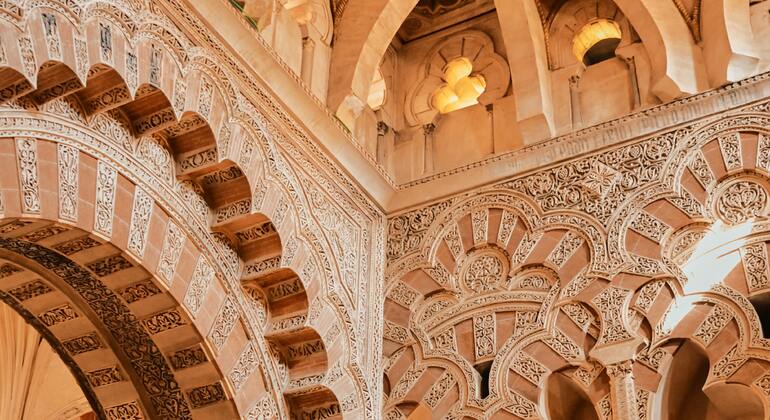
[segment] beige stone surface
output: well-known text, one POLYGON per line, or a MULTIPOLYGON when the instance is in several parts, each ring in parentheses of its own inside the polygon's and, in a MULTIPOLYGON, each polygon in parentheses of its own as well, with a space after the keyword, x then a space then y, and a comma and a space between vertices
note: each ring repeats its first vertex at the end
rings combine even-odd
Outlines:
POLYGON ((80 0, 63 4, 5 2, 0 9, 0 179, 0 256, 1 418, 212 419, 563 419, 767 418, 770 401, 770 79, 767 73, 768 2, 629 0, 418 0, 98 1, 80 0), (469 67, 468 80, 485 81, 475 104, 444 114, 434 107, 432 96, 446 83, 459 92, 445 65, 462 56, 469 67), (591 53, 604 59, 584 63, 572 52, 574 34, 597 19, 612 19, 620 29, 616 49, 591 53))

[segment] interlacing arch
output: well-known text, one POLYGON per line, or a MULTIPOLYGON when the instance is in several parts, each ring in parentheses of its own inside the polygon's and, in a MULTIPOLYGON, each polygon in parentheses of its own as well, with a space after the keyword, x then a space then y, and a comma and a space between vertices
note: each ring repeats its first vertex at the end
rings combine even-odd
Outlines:
POLYGON ((768 196, 770 189, 770 143, 767 115, 754 112, 743 112, 705 124, 690 133, 672 150, 670 163, 663 167, 662 181, 643 188, 628 200, 629 206, 619 209, 610 229, 610 243, 617 241, 632 273, 617 277, 613 282, 626 289, 635 291, 632 306, 645 319, 636 332, 649 344, 643 351, 645 363, 634 369, 652 372, 659 382, 656 389, 646 389, 654 397, 649 404, 660 404, 667 389, 665 383, 676 369, 677 351, 687 355, 700 352, 707 362, 708 376, 701 385, 709 400, 728 412, 748 418, 763 418, 768 408, 769 357, 766 325, 761 324, 757 312, 764 314, 763 299, 768 283, 768 196), (741 405, 723 398, 729 394, 741 405))
MULTIPOLYGON (((431 221, 416 252, 395 261, 387 278, 384 339, 386 395, 386 414, 396 419, 428 407, 434 415, 456 418, 533 418, 546 414, 546 396, 542 391, 550 372, 557 372, 583 391, 592 404, 598 404, 608 396, 608 381, 601 365, 587 359, 587 355, 599 336, 600 323, 599 312, 578 294, 590 288, 595 292, 609 282, 600 279, 590 263, 607 254, 600 235, 599 248, 590 240, 600 232, 597 224, 575 213, 541 213, 533 202, 521 195, 502 191, 491 191, 458 201, 435 216, 420 215, 431 221)), ((413 223, 414 219, 396 223, 413 223)))
MULTIPOLYGON (((70 365, 99 416, 110 418, 134 411, 137 418, 218 416, 251 418, 320 415, 339 417, 368 411, 367 386, 357 361, 363 352, 351 351, 356 334, 350 313, 353 296, 325 284, 338 276, 335 258, 351 260, 322 239, 315 221, 299 216, 297 187, 278 150, 265 130, 275 128, 235 91, 227 75, 205 51, 195 47, 164 20, 118 2, 92 2, 78 10, 42 4, 0 22, 5 32, 0 44, 0 104, 2 163, 17 175, 0 180, 0 208, 11 239, 38 231, 54 232, 40 237, 42 261, 68 261, 68 254, 55 250, 64 241, 79 239, 88 245, 70 266, 114 300, 112 311, 135 319, 137 343, 160 350, 155 365, 163 367, 163 385, 155 385, 133 358, 138 353, 120 339, 105 315, 49 272, 55 268, 7 257, 21 272, 2 285, 4 299, 34 323, 50 305, 66 302, 78 334, 93 334, 112 364, 122 390, 116 398, 84 378, 96 368, 66 349, 74 333, 61 335, 55 325, 42 332, 70 365), (30 308, 7 291, 34 277, 52 292, 28 303, 47 302, 30 308), (117 268, 103 278, 88 266, 93 263, 117 268), (173 366, 179 351, 188 363, 190 368, 173 366), (146 22, 131 21, 131 16, 145 16, 146 22)), ((353 271, 345 273, 348 288, 359 288, 353 271)), ((7 245, 13 249, 39 246, 34 240, 7 245)))
MULTIPOLYGON (((619 407, 644 419, 685 408, 687 391, 700 405, 743 418, 764 418, 770 399, 770 383, 766 297, 770 284, 770 219, 770 119, 759 111, 738 111, 726 117, 676 129, 614 151, 526 177, 392 218, 384 349, 390 394, 385 413, 396 419, 429 406, 451 417, 487 418, 490 412, 522 418, 557 416, 564 407, 552 406, 551 388, 581 394, 581 407, 592 407, 590 417, 607 418, 619 407), (444 393, 452 401, 435 400, 435 394, 420 387, 425 370, 431 357, 450 363, 462 373, 440 383, 447 385, 467 381, 468 396, 449 385, 444 393), (500 324, 504 304, 536 297, 536 289, 550 298, 532 300, 530 329, 516 333, 517 317, 500 324), (486 347, 494 356, 489 371, 488 398, 479 394, 486 347), (410 392, 393 394, 393 387, 408 380, 410 392), (576 167, 586 167, 593 179, 578 179, 576 167), (578 182, 557 184, 556 179, 572 174, 578 182), (628 392, 625 406, 609 393, 628 392), (556 211, 568 203, 575 211, 556 211), (513 293, 498 291, 500 283, 513 293), (623 165, 641 169, 627 171, 623 165)), ((527 313, 520 303, 513 311, 527 313)))

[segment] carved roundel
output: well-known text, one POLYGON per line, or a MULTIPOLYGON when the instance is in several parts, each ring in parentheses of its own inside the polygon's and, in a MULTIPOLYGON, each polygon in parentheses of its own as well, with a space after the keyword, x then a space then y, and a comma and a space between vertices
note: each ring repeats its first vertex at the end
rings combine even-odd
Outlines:
POLYGON ((752 179, 741 178, 736 180, 726 183, 724 187, 720 188, 715 200, 716 213, 725 223, 734 225, 739 224, 753 218, 766 214, 768 205, 768 194, 764 187, 752 179))
POLYGON ((508 274, 509 268, 506 257, 499 251, 492 249, 486 249, 477 252, 469 257, 466 261, 461 273, 462 286, 469 291, 476 293, 486 292, 494 290, 503 285, 508 274))

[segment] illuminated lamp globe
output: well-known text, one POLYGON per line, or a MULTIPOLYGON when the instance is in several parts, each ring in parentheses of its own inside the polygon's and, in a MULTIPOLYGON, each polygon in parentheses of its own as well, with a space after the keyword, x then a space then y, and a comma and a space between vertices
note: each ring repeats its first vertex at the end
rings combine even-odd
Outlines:
POLYGON ((619 25, 614 21, 607 19, 596 19, 589 22, 578 31, 573 39, 573 53, 578 60, 588 66, 606 60, 615 56, 615 51, 621 40, 622 34, 619 25))

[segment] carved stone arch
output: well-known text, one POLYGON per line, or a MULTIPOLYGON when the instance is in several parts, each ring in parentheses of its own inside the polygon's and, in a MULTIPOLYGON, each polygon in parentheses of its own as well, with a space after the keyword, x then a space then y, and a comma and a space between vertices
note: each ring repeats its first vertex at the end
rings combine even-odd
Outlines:
POLYGON ((430 375, 432 383, 422 384, 421 389, 416 392, 412 392, 412 399, 429 408, 434 415, 443 416, 447 414, 458 402, 463 401, 464 390, 462 384, 458 382, 456 374, 451 373, 455 369, 451 367, 446 367, 441 364, 433 364, 428 362, 427 374, 430 375))
MULTIPOLYGON (((397 347, 406 344, 434 357, 456 360, 462 366, 473 366, 479 357, 471 355, 469 363, 458 354, 460 341, 475 343, 484 335, 459 340, 453 326, 445 330, 435 325, 434 317, 452 318, 464 311, 473 311, 475 301, 480 302, 473 315, 473 332, 483 332, 484 319, 490 318, 493 334, 507 337, 503 343, 493 344, 489 399, 470 394, 460 407, 469 410, 504 410, 509 415, 535 416, 538 412, 539 394, 526 398, 538 385, 532 384, 533 390, 509 390, 510 353, 524 340, 540 351, 543 363, 559 370, 578 361, 557 365, 546 354, 558 354, 539 338, 553 344, 557 338, 568 344, 554 345, 564 353, 567 347, 577 349, 573 352, 584 364, 589 348, 583 348, 586 339, 594 343, 598 334, 597 317, 587 309, 590 319, 585 325, 579 325, 554 305, 561 289, 572 290, 560 299, 560 305, 565 304, 588 285, 591 271, 592 246, 599 250, 593 253, 607 257, 602 230, 597 224, 575 213, 542 213, 525 199, 520 200, 517 194, 494 192, 457 201, 428 218, 419 248, 393 262, 389 270, 386 292, 384 349, 387 356, 397 347), (504 291, 477 289, 462 283, 475 257, 465 260, 465 255, 492 256, 496 251, 502 255, 495 257, 510 267, 500 274, 504 279, 504 291), (571 326, 570 334, 580 338, 571 339, 561 330, 552 333, 559 337, 548 336, 545 329, 557 318, 571 326), (499 332, 503 324, 521 324, 521 331, 499 332), (521 293, 534 300, 528 308, 523 306, 521 293), (429 279, 435 286, 427 287, 421 279, 429 279), (446 286, 441 287, 439 277, 446 286)), ((465 379, 472 390, 477 388, 472 372, 465 379)))
POLYGON ((587 331, 578 326, 576 320, 555 308, 549 312, 545 325, 522 337, 508 340, 500 351, 500 357, 494 362, 493 371, 499 389, 510 397, 495 405, 495 409, 524 418, 542 417, 546 413, 544 387, 549 375, 565 370, 572 370, 572 380, 577 383, 582 383, 585 388, 590 391, 594 381, 602 372, 601 366, 587 360, 587 354, 593 342, 587 331))
POLYGON ((472 367, 463 365, 462 360, 457 360, 436 354, 430 355, 424 354, 419 346, 412 346, 407 350, 394 353, 395 360, 391 360, 384 370, 392 378, 390 390, 387 394, 387 399, 384 411, 392 410, 410 401, 414 405, 423 404, 439 416, 445 416, 453 408, 464 405, 468 398, 468 391, 477 389, 472 376, 472 367))
MULTIPOLYGON (((209 262, 202 262, 203 258, 199 259, 198 264, 194 260, 189 262, 185 267, 189 270, 195 269, 195 271, 188 271, 187 274, 193 277, 187 280, 191 286, 185 291, 185 282, 174 282, 174 285, 180 285, 173 289, 177 295, 177 300, 185 302, 185 306, 191 311, 196 308, 200 308, 203 303, 207 306, 215 308, 220 306, 221 302, 208 301, 208 296, 215 300, 222 299, 228 294, 220 287, 227 287, 222 285, 216 286, 221 292, 215 294, 211 291, 218 282, 214 282, 211 278, 213 275, 212 267, 216 266, 213 262, 220 264, 220 261, 225 261, 227 260, 218 257, 214 258, 206 258, 209 262)), ((208 331, 210 325, 213 330, 213 325, 222 325, 215 328, 222 333, 217 332, 215 335, 222 338, 213 339, 214 335, 209 336, 209 340, 214 340, 221 345, 229 347, 239 345, 240 340, 244 340, 247 335, 245 332, 236 333, 236 331, 242 331, 242 327, 238 320, 238 310, 234 299, 232 297, 224 300, 228 303, 221 306, 221 314, 217 315, 217 310, 207 313, 209 314, 205 319, 206 325, 203 326, 203 331, 208 331), (232 335, 239 336, 237 339, 227 340, 232 335)), ((121 168, 124 163, 119 159, 124 159, 121 154, 126 154, 117 148, 112 151, 109 159, 117 159, 121 164, 112 163, 106 164, 93 164, 89 165, 96 174, 99 182, 106 182, 106 186, 113 185, 110 187, 105 187, 101 189, 103 192, 100 199, 103 204, 95 207, 106 212, 106 217, 101 217, 97 220, 110 220, 112 216, 110 216, 110 211, 115 212, 115 198, 107 191, 116 191, 115 186, 115 181, 124 179, 117 176, 117 172, 115 168, 121 168)), ((170 200, 175 200, 175 194, 162 185, 157 183, 149 187, 145 185, 141 190, 144 191, 141 196, 146 197, 149 193, 156 200, 163 200, 158 197, 170 200), (168 191, 164 194, 156 195, 152 190, 157 188, 168 191)), ((88 141, 93 141, 92 145, 99 145, 98 141, 92 137, 92 135, 87 131, 77 135, 73 135, 73 138, 80 139, 80 141, 86 141, 86 144, 67 142, 66 139, 58 138, 55 134, 51 137, 57 138, 57 141, 62 141, 72 149, 63 149, 66 150, 78 150, 75 148, 82 147, 89 148, 88 141)), ((75 192, 79 191, 83 194, 90 189, 82 184, 78 190, 77 186, 73 187, 72 181, 68 181, 63 184, 63 189, 59 192, 62 194, 66 193, 69 197, 74 188, 75 192)), ((84 226, 89 227, 103 235, 108 234, 114 230, 108 227, 109 225, 102 224, 101 222, 94 227, 94 222, 86 222, 84 226)), ((177 224, 182 229, 191 229, 195 231, 196 227, 193 227, 195 223, 194 218, 185 219, 174 216, 177 224)), ((251 378, 255 378, 254 374, 256 365, 248 364, 238 369, 241 375, 245 375, 246 379, 251 378)), ((248 400, 244 400, 241 396, 238 401, 240 410, 247 410, 250 404, 248 400), (240 404, 248 405, 244 407, 240 404)), ((10 208, 9 205, 14 201, 8 201, 11 197, 5 196, 3 201, 7 215, 10 208)), ((123 212, 131 210, 131 197, 123 198, 124 202, 128 200, 128 206, 123 206, 123 212)), ((178 203, 167 208, 175 208, 183 212, 185 207, 182 203, 178 203)), ((49 203, 41 208, 45 209, 48 208, 47 212, 57 209, 49 203)), ((80 161, 83 166, 86 161, 94 162, 92 159, 87 159, 81 155, 80 161)), ((64 218, 71 217, 72 212, 68 211, 59 216, 64 218)), ((209 230, 206 227, 202 230, 196 232, 205 236, 209 230)), ((51 146, 56 151, 57 145, 45 146, 45 149, 38 150, 51 150, 51 146)), ((56 183, 55 177, 52 179, 46 179, 45 183, 56 183)), ((22 147, 32 150, 32 146, 25 142, 22 147)), ((164 241, 155 242, 155 247, 162 245, 166 246, 164 241)), ((61 162, 72 165, 73 159, 68 159, 61 162)), ((144 203, 148 200, 142 199, 136 202, 141 204, 144 209, 144 203)), ((45 191, 57 191, 56 186, 50 187, 45 191)), ((157 248, 153 253, 156 259, 159 257, 157 248)), ((138 169, 136 166, 132 167, 129 163, 130 170, 135 171, 138 169)), ((132 252, 139 252, 140 249, 137 245, 132 252)), ((36 146, 42 147, 43 142, 40 140, 36 146)), ((220 381, 227 390, 226 381, 220 381)), ((127 221, 125 226, 135 226, 127 221)), ((104 158, 103 152, 95 152, 104 158)), ((207 246, 211 247, 214 243, 208 242, 207 246)), ((142 235, 135 235, 135 237, 141 239, 142 235)), ((156 231, 161 228, 152 228, 152 231, 156 231)), ((58 202, 57 198, 53 198, 54 203, 58 202)), ((136 224, 138 226, 143 222, 137 221, 136 224)), ((46 152, 46 156, 50 156, 51 152, 46 152)), ((204 332, 202 335, 207 336, 210 334, 204 332)), ((199 242, 203 239, 199 238, 195 242, 199 242)), ((122 234, 125 235, 128 233, 124 230, 122 234)), ((44 136, 51 136, 50 134, 45 134, 44 136)), ((33 210, 37 207, 33 206, 31 207, 33 210)), ((222 368, 223 372, 228 369, 222 368)), ((206 243, 205 238, 202 243, 206 243)), ((13 144, 13 142, 9 142, 8 144, 13 144)), ((91 197, 92 202, 95 199, 91 197)), ((154 226, 151 222, 150 226, 154 226)), ((236 348, 235 352, 239 352, 236 348)), ((269 373, 268 377, 272 376, 269 373)), ((77 159, 75 163, 77 166, 77 159)), ((183 253, 183 255, 190 255, 183 253)))
POLYGON ((643 336, 651 348, 656 347, 656 340, 660 339, 659 332, 668 310, 673 301, 682 294, 680 281, 669 276, 655 276, 651 277, 631 275, 622 272, 625 279, 615 279, 635 288, 629 309, 632 327, 638 335, 643 336))
POLYGON ((177 29, 166 23, 165 18, 161 18, 157 16, 148 15, 139 23, 135 38, 139 42, 149 40, 165 50, 172 62, 176 64, 177 69, 185 69, 190 58, 188 50, 190 46, 188 42, 183 35, 177 33, 177 29))
POLYGON ((526 228, 532 229, 539 225, 539 219, 542 213, 534 202, 523 194, 504 190, 493 190, 466 198, 451 204, 449 208, 434 216, 433 220, 420 242, 419 250, 431 260, 435 255, 437 245, 442 234, 446 232, 451 223, 475 209, 494 207, 504 209, 512 213, 525 223, 526 228))
POLYGON ((122 2, 118 2, 101 0, 95 0, 87 3, 83 9, 81 16, 81 21, 86 22, 92 19, 106 19, 119 26, 128 39, 132 39, 138 27, 137 23, 133 18, 130 11, 127 11, 122 2))
POLYGON ((714 209, 710 204, 722 189, 717 188, 717 183, 727 182, 728 177, 746 178, 748 187, 758 189, 756 181, 751 181, 753 174, 762 178, 767 178, 766 150, 770 150, 766 138, 766 131, 762 126, 766 116, 754 113, 735 115, 709 124, 686 134, 683 141, 675 146, 668 161, 661 169, 661 182, 655 182, 636 192, 625 200, 610 224, 609 233, 611 253, 635 267, 637 274, 648 275, 663 274, 677 268, 668 266, 658 258, 664 247, 669 247, 672 240, 679 240, 677 231, 688 225, 717 220, 714 209), (704 157, 707 151, 710 158, 704 157), (728 160, 731 167, 727 169, 728 160))
POLYGON ((668 249, 687 248, 701 240, 716 220, 728 226, 747 220, 751 216, 764 217, 767 213, 768 176, 766 158, 769 147, 765 129, 758 127, 766 117, 759 115, 739 115, 709 125, 687 136, 685 142, 672 154, 677 157, 663 171, 665 183, 655 183, 635 193, 618 212, 618 217, 610 229, 610 244, 619 245, 617 252, 634 265, 637 274, 648 275, 671 273, 683 280, 680 268, 660 259, 668 249), (731 204, 737 193, 745 190, 754 201, 737 204, 731 204))
POLYGON ((21 18, 26 18, 29 14, 30 11, 38 8, 47 8, 58 12, 66 16, 71 21, 74 23, 79 21, 80 16, 82 12, 82 7, 79 5, 72 5, 60 0, 31 0, 24 5, 25 13, 21 14, 21 18))
MULTIPOLYGON (((241 257, 247 261, 242 279, 245 294, 251 298, 259 313, 264 313, 264 335, 271 349, 278 372, 286 372, 278 376, 283 379, 278 384, 292 415, 309 415, 318 410, 329 413, 341 413, 341 408, 337 393, 345 391, 351 384, 344 366, 350 362, 339 325, 341 321, 324 297, 326 293, 323 283, 315 279, 318 273, 318 266, 309 247, 297 231, 293 217, 286 214, 282 215, 269 206, 266 210, 277 217, 286 218, 279 230, 269 221, 252 234, 257 242, 248 249, 264 249, 255 258, 241 257)), ((275 186, 273 194, 280 194, 275 186)), ((266 200, 270 204, 276 200, 266 200)))
POLYGON ((202 72, 208 73, 214 83, 217 87, 224 100, 228 112, 231 116, 237 107, 236 102, 238 95, 233 85, 233 76, 219 64, 208 54, 204 51, 196 49, 191 51, 192 55, 190 59, 189 70, 196 69, 202 72))
MULTIPOLYGON (((681 185, 683 173, 685 169, 684 162, 690 162, 703 146, 722 135, 732 132, 743 132, 766 136, 770 135, 768 128, 768 122, 770 118, 766 113, 753 111, 736 111, 717 120, 709 121, 700 127, 687 133, 676 145, 675 159, 670 160, 670 164, 666 166, 664 173, 664 179, 675 176, 673 181, 675 185, 681 185)), ((756 169, 770 172, 770 167, 762 154, 758 153, 754 165, 756 169)), ((765 150, 767 142, 757 141, 758 150, 765 150)))
MULTIPOLYGON (((42 229, 34 229, 34 225, 19 224, 27 228, 28 242, 34 240, 38 247, 49 242, 56 249, 57 239, 62 241, 61 248, 50 252, 66 263, 61 254, 70 252, 75 261, 87 268, 72 268, 86 275, 111 276, 110 285, 114 299, 121 299, 141 313, 134 317, 151 334, 158 334, 158 347, 173 361, 172 352, 186 350, 186 345, 177 348, 168 341, 168 336, 175 327, 197 331, 200 337, 210 336, 206 324, 215 320, 202 321, 191 314, 185 290, 187 283, 212 282, 210 278, 195 279, 198 274, 191 270, 198 253, 193 242, 185 239, 186 226, 163 212, 145 187, 134 187, 122 176, 117 176, 114 170, 77 151, 74 147, 42 141, 21 140, 16 142, 21 167, 34 175, 52 165, 59 171, 62 187, 57 189, 57 176, 45 178, 23 177, 14 185, 5 185, 3 200, 5 217, 28 214, 39 214, 45 217, 70 219, 88 231, 81 233, 62 224, 51 225, 42 229), (86 178, 74 185, 68 174, 80 166, 115 174, 103 176, 97 173, 94 187, 90 187, 86 178), (117 254, 102 242, 105 236, 122 245, 117 254), (108 212, 107 217, 100 219, 87 210, 86 203, 91 203, 98 213, 103 210, 108 212), (139 269, 157 273, 156 279, 149 274, 138 276, 139 269), (106 191, 95 197, 90 195, 91 188, 106 191), (126 228, 121 230, 117 228, 118 221, 124 221, 126 228), (127 201, 127 205, 115 208, 114 203, 127 201), (121 184, 124 192, 117 194, 117 183, 121 184), (172 303, 185 301, 185 309, 172 303), (137 301, 148 297, 154 303, 137 301), (99 187, 98 182, 107 182, 106 186, 99 187), (123 270, 132 275, 118 275, 123 270), (94 220, 109 221, 105 225, 94 220), (77 203, 74 209, 69 203, 77 203)), ((223 377, 213 378, 211 384, 193 383, 185 388, 196 398, 209 391, 223 401, 229 400, 228 384, 223 377), (194 389, 204 385, 213 387, 207 391, 194 389)), ((206 359, 216 364, 221 363, 215 350, 209 350, 206 359)), ((197 400, 195 410, 219 401, 197 400)), ((200 299, 205 299, 207 287, 195 286, 202 294, 200 299)), ((203 348, 212 348, 200 338, 203 348)), ((16 231, 7 227, 6 232, 16 231)), ((6 156, 14 158, 15 153, 6 156)))
MULTIPOLYGON (((648 390, 646 400, 648 411, 661 413, 664 419, 672 418, 669 414, 672 408, 670 400, 678 394, 680 399, 683 391, 679 389, 689 383, 693 387, 695 392, 685 391, 688 399, 696 400, 703 410, 715 411, 715 406, 724 417, 732 415, 742 418, 764 418, 767 409, 766 394, 760 385, 766 375, 767 361, 752 359, 735 351, 735 347, 725 349, 724 343, 721 350, 716 351, 710 347, 704 348, 703 344, 692 338, 670 340, 665 346, 665 356, 660 363, 657 389, 648 390), (694 350, 700 353, 700 357, 693 357, 690 353, 694 350), (688 368, 682 369, 683 362, 688 368), (697 362, 700 366, 691 366, 697 362)), ((674 413, 681 413, 681 409, 674 413)))
MULTIPOLYGON (((339 303, 335 302, 345 314, 340 313, 343 318, 349 317, 352 303, 351 286, 345 282, 345 265, 351 261, 346 255, 345 245, 338 235, 347 225, 341 226, 337 217, 345 217, 324 195, 314 195, 313 191, 322 194, 317 188, 308 192, 298 193, 303 189, 296 169, 288 166, 282 151, 277 148, 280 141, 268 143, 265 150, 266 158, 266 178, 273 180, 280 198, 267 212, 274 211, 281 216, 276 219, 287 220, 286 214, 292 214, 292 219, 307 242, 312 245, 316 259, 319 263, 319 278, 327 284, 337 283, 344 292, 340 294, 330 294, 329 298, 339 299, 339 303), (314 207, 316 216, 311 216, 308 212, 307 207, 314 207)), ((348 337, 350 346, 355 347, 354 337, 348 337)), ((350 328, 349 333, 355 333, 350 328)))

